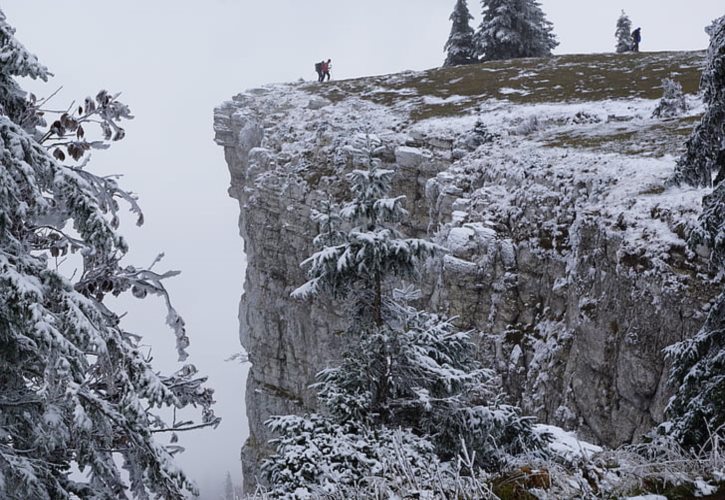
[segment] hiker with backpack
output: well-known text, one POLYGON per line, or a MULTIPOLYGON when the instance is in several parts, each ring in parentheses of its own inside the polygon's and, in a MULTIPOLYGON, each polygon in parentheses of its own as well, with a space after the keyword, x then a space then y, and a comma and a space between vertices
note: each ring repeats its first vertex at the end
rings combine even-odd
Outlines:
POLYGON ((323 72, 322 67, 323 69, 324 59, 323 61, 316 63, 315 64, 315 70, 317 74, 317 81, 322 83, 323 79, 323 72))
POLYGON ((631 36, 633 44, 632 47, 632 51, 635 52, 639 52, 639 45, 641 41, 641 28, 639 27, 632 32, 631 36))
POLYGON ((327 77, 327 81, 331 80, 330 79, 331 58, 326 61, 323 61, 322 66, 322 75, 320 81, 320 82, 324 81, 325 77, 327 77))

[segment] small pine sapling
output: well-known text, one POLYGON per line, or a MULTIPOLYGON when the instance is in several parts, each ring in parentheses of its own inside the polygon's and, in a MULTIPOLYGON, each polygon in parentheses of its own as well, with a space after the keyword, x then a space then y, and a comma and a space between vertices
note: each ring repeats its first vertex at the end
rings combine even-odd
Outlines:
POLYGON ((653 118, 670 118, 678 116, 688 111, 689 107, 680 83, 669 78, 662 79, 663 96, 653 112, 653 118))
POLYGON ((348 150, 356 167, 347 177, 354 197, 352 201, 345 203, 337 213, 328 208, 324 213, 316 212, 314 216, 321 226, 322 231, 314 243, 321 249, 301 263, 302 267, 309 267, 308 274, 311 279, 292 293, 295 298, 308 298, 324 291, 336 298, 344 299, 354 297, 353 304, 357 309, 359 318, 370 318, 378 326, 383 325, 383 297, 386 280, 390 278, 415 278, 419 263, 443 248, 425 240, 416 238, 404 238, 394 225, 408 214, 403 205, 405 196, 387 197, 392 185, 393 170, 382 168, 380 160, 372 157, 371 136, 358 139, 358 146, 348 150), (348 232, 342 232, 339 225, 344 222, 352 227, 348 232))
POLYGON ((619 53, 632 52, 633 42, 631 34, 632 30, 632 24, 630 19, 624 11, 622 10, 621 14, 617 22, 615 34, 616 42, 616 52, 619 53))

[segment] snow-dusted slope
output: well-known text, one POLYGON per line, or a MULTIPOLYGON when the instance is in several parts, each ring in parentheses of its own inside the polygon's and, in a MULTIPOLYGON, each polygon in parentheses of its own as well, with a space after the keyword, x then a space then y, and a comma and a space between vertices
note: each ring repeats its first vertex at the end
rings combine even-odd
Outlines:
POLYGON ((216 141, 224 147, 232 179, 230 193, 241 205, 240 229, 248 259, 245 293, 240 308, 241 338, 253 364, 246 393, 251 435, 244 452, 246 480, 251 483, 269 436, 262 423, 271 414, 300 412, 315 406, 307 387, 316 372, 340 352, 344 323, 333 307, 292 300, 288 294, 305 280, 298 263, 309 255, 316 230, 308 215, 324 198, 345 198, 346 184, 341 180, 349 165, 345 147, 356 134, 375 134, 385 145, 374 153, 397 172, 396 191, 406 195, 412 219, 405 231, 445 244, 451 252, 440 262, 431 264, 423 286, 428 306, 457 316, 460 325, 480 329, 482 353, 500 372, 514 400, 545 422, 573 429, 602 444, 615 445, 634 439, 661 419, 667 396, 662 348, 696 332, 703 319, 702 308, 722 285, 707 274, 703 257, 686 249, 684 238, 699 211, 703 190, 664 187, 680 148, 701 110, 696 93, 703 53, 662 53, 560 57, 506 62, 318 84, 276 85, 241 93, 215 111, 216 141), (673 77, 689 92, 690 112, 670 120, 652 119, 663 77, 673 77))

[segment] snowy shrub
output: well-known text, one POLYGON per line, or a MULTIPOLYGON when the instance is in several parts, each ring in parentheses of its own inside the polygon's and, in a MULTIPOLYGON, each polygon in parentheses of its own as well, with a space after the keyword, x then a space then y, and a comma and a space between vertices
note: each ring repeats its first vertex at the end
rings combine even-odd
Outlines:
MULTIPOLYGON (((381 498, 415 498, 426 499, 453 498, 461 500, 473 500, 496 499, 489 483, 490 476, 473 465, 474 457, 462 446, 463 452, 454 462, 441 463, 430 454, 426 442, 403 430, 380 429, 372 441, 368 442, 367 437, 372 435, 372 430, 361 438, 359 434, 349 436, 337 431, 334 436, 325 435, 327 429, 323 429, 321 441, 324 450, 332 450, 325 454, 314 452, 310 454, 296 453, 291 450, 285 454, 292 460, 284 463, 280 462, 281 456, 277 454, 263 465, 266 473, 281 474, 280 480, 273 489, 259 488, 256 494, 247 498, 259 500, 288 497, 339 500, 381 498), (359 472, 353 481, 349 467, 341 468, 337 466, 342 463, 353 463, 368 473, 359 472), (301 466, 309 473, 293 475, 288 471, 301 466), (307 474, 316 478, 312 481, 306 478, 307 474), (366 447, 367 443, 375 446, 366 447), (340 448, 329 448, 334 445, 340 448), (312 457, 319 459, 313 462, 312 457)), ((315 440, 316 435, 310 434, 310 419, 319 417, 305 417, 308 425, 298 431, 307 440, 315 440)), ((295 443, 291 443, 291 447, 298 452, 304 451, 295 443)))
POLYGON ((668 78, 662 79, 663 96, 653 112, 653 117, 658 118, 669 118, 681 115, 688 110, 688 105, 680 83, 668 78))
MULTIPOLYGON (((369 457, 370 450, 364 448, 365 439, 355 440, 346 435, 339 445, 346 453, 340 454, 332 451, 327 455, 317 452, 303 457, 302 449, 292 442, 294 463, 308 464, 307 470, 316 472, 318 478, 326 478, 316 483, 298 483, 293 480, 270 492, 259 492, 249 499, 289 498, 294 490, 298 498, 351 499, 385 498, 462 499, 533 498, 544 500, 605 498, 625 498, 637 495, 665 494, 667 498, 690 498, 725 493, 725 452, 722 439, 714 438, 708 452, 694 452, 683 449, 672 437, 660 436, 643 443, 607 450, 577 440, 569 433, 544 425, 546 431, 553 430, 554 440, 548 455, 519 455, 506 468, 494 473, 486 473, 475 465, 475 453, 463 442, 460 447, 461 452, 455 459, 448 462, 427 459, 405 442, 406 432, 389 430, 388 440, 379 448, 387 450, 370 461, 378 472, 352 481, 328 480, 340 475, 325 473, 344 455, 347 461, 353 456, 369 457), (350 450, 365 450, 355 454, 350 450)), ((297 430, 303 440, 314 439, 309 422, 306 428, 297 430)), ((331 449, 326 436, 321 441, 325 450, 331 449)), ((281 471, 287 478, 292 477, 286 469, 281 471)), ((415 437, 408 434, 412 444, 416 443, 415 437)))
POLYGON ((271 493, 275 495, 295 494, 299 496, 316 498, 321 494, 332 494, 344 486, 356 487, 368 478, 374 477, 383 478, 388 482, 394 482, 400 479, 388 474, 393 468, 393 463, 406 463, 413 476, 420 480, 431 480, 425 476, 434 466, 436 459, 429 442, 416 436, 407 430, 387 428, 383 426, 370 427, 355 421, 341 422, 316 414, 302 417, 296 416, 273 417, 266 424, 281 437, 270 442, 276 447, 276 453, 262 464, 262 471, 273 485, 271 493))
POLYGON ((720 493, 725 493, 725 461, 721 444, 707 453, 685 450, 672 437, 662 436, 648 442, 627 446, 598 454, 589 464, 589 477, 594 478, 599 490, 617 498, 638 494, 661 494, 669 498, 691 498, 699 496, 696 491, 713 493, 720 488, 720 493))
POLYGON ((513 127, 510 131, 513 135, 517 135, 524 136, 532 134, 541 129, 542 124, 537 115, 532 115, 522 119, 522 120, 513 127))
POLYGON ((610 498, 627 498, 638 495, 663 495, 667 498, 692 498, 716 493, 725 494, 725 456, 721 441, 707 453, 694 453, 683 448, 671 437, 660 436, 645 443, 624 446, 614 450, 592 450, 592 445, 585 443, 566 443, 555 439, 553 452, 545 459, 534 457, 524 457, 524 462, 500 475, 489 479, 494 487, 502 481, 516 485, 518 495, 511 498, 536 498, 542 500, 610 498), (536 470, 543 481, 534 482, 536 470))
POLYGON ((568 120, 571 124, 594 124, 599 123, 603 120, 599 116, 583 111, 578 111, 575 115, 568 120))

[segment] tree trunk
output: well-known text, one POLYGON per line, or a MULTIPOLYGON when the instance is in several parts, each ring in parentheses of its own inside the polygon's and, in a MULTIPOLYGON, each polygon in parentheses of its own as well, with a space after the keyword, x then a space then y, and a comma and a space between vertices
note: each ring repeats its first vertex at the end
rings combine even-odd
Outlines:
POLYGON ((373 315, 374 322, 377 327, 381 327, 383 325, 382 310, 382 301, 381 282, 381 278, 378 272, 375 277, 374 288, 373 315))

